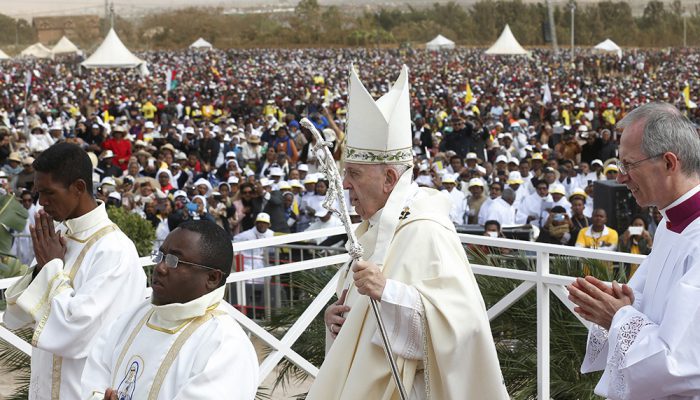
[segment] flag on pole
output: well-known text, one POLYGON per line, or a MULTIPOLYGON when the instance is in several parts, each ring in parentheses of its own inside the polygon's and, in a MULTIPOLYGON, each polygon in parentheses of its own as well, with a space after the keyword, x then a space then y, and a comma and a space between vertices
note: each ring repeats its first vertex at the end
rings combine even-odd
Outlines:
POLYGON ((166 73, 166 92, 168 92, 171 90, 175 89, 177 86, 177 82, 176 77, 177 71, 175 70, 167 70, 166 73))
POLYGON ((469 83, 468 81, 466 85, 465 104, 468 105, 474 98, 473 93, 469 83))
POLYGON ((31 86, 32 80, 32 71, 28 70, 25 74, 25 98, 27 97, 31 86))
POLYGON ((686 80, 685 85, 685 86, 682 92, 686 107, 686 108, 691 109, 697 108, 697 104, 693 102, 690 98, 690 89, 689 84, 686 80))
POLYGON ((552 97, 548 82, 546 82, 543 86, 542 88, 543 92, 543 102, 545 105, 549 103, 552 103, 552 97))

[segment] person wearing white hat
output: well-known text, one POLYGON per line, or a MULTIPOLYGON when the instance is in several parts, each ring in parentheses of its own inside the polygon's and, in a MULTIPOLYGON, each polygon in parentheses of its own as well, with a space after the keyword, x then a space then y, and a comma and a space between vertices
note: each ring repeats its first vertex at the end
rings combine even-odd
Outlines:
POLYGON ((11 330, 29 326, 34 329, 32 341, 32 364, 29 391, 29 399, 81 399, 80 383, 87 356, 97 341, 98 333, 125 311, 143 302, 146 296, 146 278, 133 242, 109 219, 104 203, 95 200, 92 188, 92 164, 86 153, 78 146, 66 143, 59 143, 42 152, 35 161, 36 176, 34 189, 39 193, 39 204, 44 208, 36 215, 35 228, 30 229, 36 256, 26 274, 9 287, 5 294, 8 301, 3 321, 11 330), (56 228, 53 221, 61 222, 56 228))
POLYGON ((549 211, 553 205, 553 201, 552 197, 549 193, 549 185, 545 180, 541 179, 532 184, 535 188, 535 193, 530 194, 523 199, 516 214, 516 224, 530 224, 540 228, 549 215, 549 211))
MULTIPOLYGON (((264 239, 273 237, 275 232, 270 229, 271 219, 269 214, 264 212, 259 212, 255 218, 255 224, 253 228, 244 231, 234 237, 234 242, 240 242, 252 240, 264 239)), ((265 267, 264 253, 265 247, 257 247, 253 249, 241 251, 243 260, 243 270, 247 271, 251 270, 260 269, 265 267)), ((264 282, 264 278, 255 278, 252 283, 260 284, 264 282)))
POLYGON ((398 79, 384 96, 375 101, 360 81, 355 70, 351 66, 350 75, 346 149, 343 154, 345 169, 343 185, 349 192, 351 204, 363 220, 355 232, 364 249, 363 258, 342 269, 337 292, 338 300, 324 312, 329 350, 308 395, 307 400, 320 400, 350 398, 367 399, 396 398, 398 394, 385 360, 384 351, 366 296, 378 301, 405 388, 413 399, 425 398, 427 386, 433 398, 446 399, 486 398, 497 400, 508 399, 500 370, 484 304, 464 251, 449 216, 451 202, 444 193, 412 185, 413 164, 408 68, 404 66, 398 79), (461 378, 448 380, 445 365, 450 365, 449 374, 461 378))
POLYGON ((567 198, 565 188, 562 184, 558 183, 550 184, 549 191, 553 202, 552 207, 556 206, 560 206, 564 208, 566 212, 570 217, 571 213, 571 205, 567 198))
POLYGON ((442 179, 442 183, 445 188, 441 191, 449 196, 452 203, 452 207, 450 213, 450 218, 455 225, 464 225, 468 223, 469 209, 466 195, 460 190, 456 189, 457 182, 455 178, 455 174, 446 174, 442 179))
POLYGON ((484 194, 484 181, 480 178, 471 178, 468 183, 468 188, 469 194, 468 198, 469 214, 469 224, 478 224, 478 216, 481 208, 484 203, 488 198, 484 194))

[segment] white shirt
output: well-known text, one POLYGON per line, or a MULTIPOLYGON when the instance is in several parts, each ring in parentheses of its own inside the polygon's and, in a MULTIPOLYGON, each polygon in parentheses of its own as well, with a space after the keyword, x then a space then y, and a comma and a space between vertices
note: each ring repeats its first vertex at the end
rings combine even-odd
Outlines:
POLYGON ((34 327, 31 376, 28 399, 78 399, 80 391, 80 378, 89 352, 99 331, 107 322, 115 320, 122 312, 142 302, 146 295, 146 277, 140 265, 135 246, 120 230, 114 228, 106 213, 104 204, 100 202, 96 208, 84 215, 67 221, 56 229, 64 232, 67 242, 67 250, 63 260, 56 258, 45 264, 36 277, 32 279, 34 268, 30 268, 25 276, 7 289, 8 307, 3 319, 6 325, 12 329, 28 326, 34 327), (91 237, 96 241, 88 247, 91 237), (87 248, 80 262, 80 254, 87 248))
MULTIPOLYGON (((635 300, 633 305, 623 307, 615 313, 609 332, 594 324, 590 330, 586 354, 581 371, 586 372, 601 370, 605 371, 595 390, 596 394, 614 399, 662 399, 667 400, 700 399, 700 319, 700 218, 696 218, 679 234, 668 229, 665 217, 659 224, 654 240, 654 248, 631 279, 628 285, 634 290, 635 300)), ((694 189, 696 194, 700 186, 694 189)))
POLYGON ((500 197, 496 198, 498 199, 493 200, 489 208, 485 218, 486 221, 495 220, 499 222, 503 226, 510 226, 515 225, 515 210, 512 205, 508 203, 500 197))
POLYGON ((452 202, 452 207, 450 213, 450 218, 454 224, 459 225, 463 225, 467 223, 468 217, 469 207, 467 201, 467 196, 463 192, 455 188, 450 191, 446 189, 442 190, 442 192, 447 194, 452 202))
POLYGON ((151 393, 154 398, 162 400, 198 400, 221 399, 254 400, 258 382, 258 367, 257 356, 251 342, 245 333, 229 313, 232 307, 222 300, 226 287, 222 287, 187 303, 177 303, 159 306, 154 306, 148 301, 125 313, 107 329, 102 330, 89 357, 82 378, 81 399, 102 399, 104 391, 108 388, 116 389, 121 397, 133 399, 147 399, 151 393), (165 374, 161 381, 157 377, 158 371, 165 374), (174 358, 165 355, 174 354, 174 358))

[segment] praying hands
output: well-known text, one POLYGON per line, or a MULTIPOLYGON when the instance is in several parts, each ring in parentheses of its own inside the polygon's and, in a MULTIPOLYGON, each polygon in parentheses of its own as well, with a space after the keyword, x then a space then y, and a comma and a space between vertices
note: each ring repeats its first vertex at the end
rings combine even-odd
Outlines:
POLYGON ((587 276, 584 278, 578 278, 572 284, 568 286, 569 294, 568 298, 578 306, 573 309, 585 319, 598 325, 606 329, 610 328, 614 316, 617 311, 624 306, 633 304, 634 300, 634 295, 632 289, 625 284, 621 285, 614 281, 611 286, 591 276, 587 276))

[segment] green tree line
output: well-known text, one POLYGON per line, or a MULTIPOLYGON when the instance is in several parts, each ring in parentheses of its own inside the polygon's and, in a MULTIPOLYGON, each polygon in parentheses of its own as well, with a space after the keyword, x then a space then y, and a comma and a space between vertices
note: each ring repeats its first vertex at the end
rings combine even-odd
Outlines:
MULTIPOLYGON (((516 38, 525 46, 546 46, 543 30, 547 20, 547 9, 544 3, 526 3, 521 0, 481 0, 470 6, 462 6, 453 2, 422 7, 382 8, 377 11, 353 11, 335 6, 320 6, 317 0, 300 0, 293 13, 225 14, 221 8, 192 8, 148 14, 135 19, 116 18, 116 29, 124 41, 132 48, 143 50, 184 48, 201 35, 219 48, 244 47, 355 46, 395 46, 407 43, 419 44, 429 40, 439 33, 464 46, 487 46, 494 42, 505 25, 509 24, 516 38)), ((645 5, 642 13, 634 13, 629 3, 624 1, 604 1, 591 4, 575 5, 575 45, 590 46, 609 37, 622 46, 637 47, 683 46, 684 22, 689 46, 700 46, 700 10, 696 4, 693 9, 684 9, 679 0, 668 3, 652 0, 645 5)), ((28 44, 36 40, 29 23, 0 15, 0 45, 14 44, 18 37, 20 43, 28 44)), ((555 30, 560 47, 570 44, 571 5, 559 5, 554 8, 555 30)))

